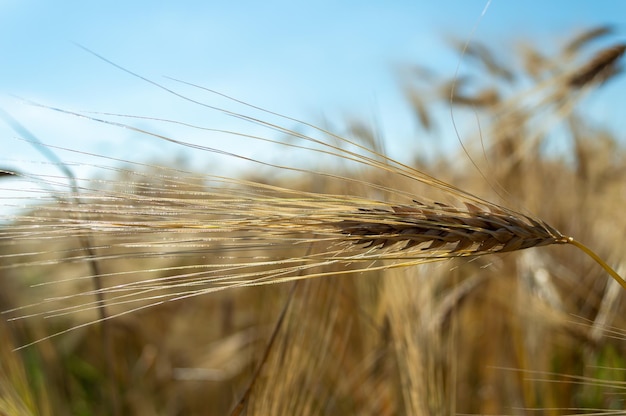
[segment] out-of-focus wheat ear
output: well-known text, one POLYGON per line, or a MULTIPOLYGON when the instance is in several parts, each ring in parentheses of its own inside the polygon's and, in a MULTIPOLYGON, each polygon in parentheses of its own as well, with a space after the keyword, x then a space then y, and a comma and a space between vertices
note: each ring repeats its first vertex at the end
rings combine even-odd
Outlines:
POLYGON ((526 73, 536 80, 540 79, 550 64, 548 58, 533 45, 522 43, 519 48, 519 53, 522 58, 522 64, 526 73))
POLYGON ((479 91, 473 95, 463 95, 457 92, 451 97, 451 101, 452 101, 457 105, 464 105, 469 106, 473 108, 480 107, 485 107, 497 105, 500 101, 500 95, 498 91, 494 88, 486 88, 479 91))
POLYGON ((489 48, 482 44, 476 41, 469 42, 454 40, 452 40, 453 47, 468 57, 475 59, 484 66, 488 73, 507 82, 513 82, 515 77, 514 73, 497 59, 489 48))
POLYGON ((424 130, 428 131, 432 129, 433 125, 430 115, 427 109, 422 96, 415 90, 410 87, 406 87, 406 96, 410 103, 415 115, 417 120, 421 126, 424 130))
POLYGON ((592 82, 603 82, 619 72, 616 63, 626 50, 626 44, 618 44, 600 51, 587 63, 577 70, 568 80, 568 86, 575 88, 581 88, 592 82))
POLYGON ((564 47, 564 53, 569 55, 577 53, 582 48, 591 42, 602 37, 610 34, 614 32, 613 27, 606 25, 596 27, 586 30, 572 38, 564 47))

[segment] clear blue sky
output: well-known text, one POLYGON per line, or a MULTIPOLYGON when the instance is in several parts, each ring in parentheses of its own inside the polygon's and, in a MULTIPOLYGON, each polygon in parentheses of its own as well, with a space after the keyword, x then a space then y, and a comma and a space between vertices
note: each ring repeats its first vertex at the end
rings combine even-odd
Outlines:
MULTIPOLYGON (((161 83, 163 74, 196 83, 264 107, 316 123, 328 116, 338 121, 345 116, 373 117, 379 122, 388 140, 413 137, 417 132, 398 85, 396 69, 403 64, 419 61, 452 76, 459 59, 444 46, 443 37, 451 34, 466 40, 477 23, 476 39, 501 45, 524 36, 540 41, 567 36, 573 29, 608 23, 619 24, 626 15, 626 1, 537 1, 494 0, 481 20, 485 0, 429 1, 262 1, 69 1, 0 0, 0 105, 47 143, 128 158, 165 158, 158 146, 151 150, 129 139, 129 132, 116 129, 87 128, 83 123, 21 104, 12 95, 67 109, 119 112, 183 119, 191 115, 211 126, 211 116, 180 104, 164 93, 83 52, 75 43, 81 44, 127 68, 161 83)), ((43 160, 28 145, 14 141, 15 133, 0 125, 1 167, 19 165, 19 160, 43 160)), ((620 35, 626 27, 617 26, 620 35)))

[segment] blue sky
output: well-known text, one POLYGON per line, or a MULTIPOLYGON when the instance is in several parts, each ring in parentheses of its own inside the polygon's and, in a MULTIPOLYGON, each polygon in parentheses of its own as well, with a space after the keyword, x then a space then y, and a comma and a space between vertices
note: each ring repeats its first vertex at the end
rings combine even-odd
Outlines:
MULTIPOLYGON (((15 96, 66 109, 114 112, 191 120, 212 126, 213 116, 203 110, 186 106, 159 90, 128 75, 76 47, 78 43, 127 68, 162 83, 166 75, 199 84, 263 107, 316 123, 353 116, 374 119, 391 145, 410 139, 419 134, 401 94, 397 74, 398 67, 415 62, 424 63, 441 72, 453 75, 459 58, 448 50, 443 39, 448 34, 467 40, 476 24, 475 39, 501 46, 525 36, 540 42, 566 36, 574 29, 617 22, 626 15, 626 1, 521 1, 493 0, 483 17, 486 1, 330 1, 302 2, 269 0, 263 2, 241 1, 66 1, 0 0, 0 49, 3 59, 0 68, 0 106, 47 143, 136 160, 163 159, 172 153, 132 138, 129 131, 99 127, 23 104, 15 96)), ((16 133, 0 125, 0 139, 3 149, 0 166, 19 166, 22 161, 43 160, 29 145, 15 140, 16 133)), ((600 109, 616 109, 615 101, 600 109)), ((607 120, 623 117, 617 112, 607 120)), ((617 26, 620 35, 626 28, 617 26)))

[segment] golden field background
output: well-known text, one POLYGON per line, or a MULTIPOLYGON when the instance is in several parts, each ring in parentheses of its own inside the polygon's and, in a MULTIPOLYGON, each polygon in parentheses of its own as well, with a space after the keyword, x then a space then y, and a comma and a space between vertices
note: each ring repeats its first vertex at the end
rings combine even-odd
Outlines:
MULTIPOLYGON (((518 252, 349 274, 343 269, 323 268, 330 276, 281 284, 235 288, 163 303, 45 339, 49 335, 99 319, 95 294, 73 296, 93 289, 93 267, 83 249, 86 240, 97 252, 117 241, 127 242, 96 261, 106 288, 115 286, 114 273, 137 272, 124 278, 144 280, 171 277, 174 283, 185 267, 206 263, 235 264, 239 259, 256 257, 289 258, 319 248, 294 246, 286 242, 267 247, 245 246, 251 236, 235 235, 214 245, 184 246, 201 231, 187 230, 164 236, 158 229, 126 236, 115 230, 46 228, 51 218, 90 210, 89 196, 78 206, 69 198, 56 203, 61 209, 40 205, 1 230, 0 309, 7 311, 36 302, 38 311, 93 302, 90 310, 44 319, 39 315, 11 321, 33 309, 5 313, 1 322, 0 415, 51 414, 228 415, 255 379, 241 415, 394 415, 497 414, 516 415, 621 414, 625 411, 624 310, 622 289, 595 263, 571 247, 539 247, 518 252), (16 228, 39 223, 38 233, 51 239, 15 239, 16 228), (29 285, 63 280, 69 282, 33 287, 29 285), (12 349, 42 340, 15 353, 12 349), (64 297, 55 302, 40 302, 50 297, 64 297), (266 348, 276 328, 275 342, 266 348), (161 247, 156 238, 169 241, 161 247), (284 321, 278 319, 286 305, 284 321)), ((559 52, 548 56, 537 46, 515 43, 516 59, 509 62, 478 43, 454 44, 469 70, 453 78, 440 77, 420 65, 411 66, 401 83, 423 134, 418 146, 434 146, 441 121, 433 108, 443 105, 476 119, 471 129, 458 131, 467 150, 426 160, 416 155, 412 167, 484 198, 536 216, 591 247, 624 277, 625 155, 622 134, 590 122, 584 110, 585 99, 599 89, 608 89, 619 74, 617 53, 620 45, 600 45, 612 33, 606 28, 590 28, 559 44, 559 52), (556 155, 546 150, 556 136, 569 142, 566 152, 556 155)), ((243 174, 237 181, 206 182, 202 173, 185 172, 182 166, 123 165, 91 182, 110 195, 133 195, 129 202, 138 219, 156 209, 155 198, 165 196, 158 207, 172 214, 189 212, 197 197, 222 192, 250 195, 246 181, 319 194, 354 194, 379 199, 381 185, 415 194, 418 201, 428 190, 389 170, 346 163, 326 164, 312 157, 311 171, 325 170, 325 177, 299 172, 278 174, 269 166, 243 174), (358 176, 360 187, 340 180, 358 176)), ((355 142, 382 153, 385 145, 368 122, 352 121, 341 130, 355 142)), ((124 201, 95 199, 103 213, 124 201)), ((108 315, 124 312, 125 304, 108 304, 108 315)), ((221 201, 207 197, 206 210, 221 201)))

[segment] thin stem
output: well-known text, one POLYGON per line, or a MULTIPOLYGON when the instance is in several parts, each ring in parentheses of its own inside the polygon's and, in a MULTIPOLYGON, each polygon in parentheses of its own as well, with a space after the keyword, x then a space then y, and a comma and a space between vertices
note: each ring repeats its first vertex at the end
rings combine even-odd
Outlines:
POLYGON ((594 252, 586 246, 571 237, 570 236, 566 242, 575 246, 584 252, 594 260, 614 279, 626 290, 626 281, 612 268, 601 258, 594 252))

